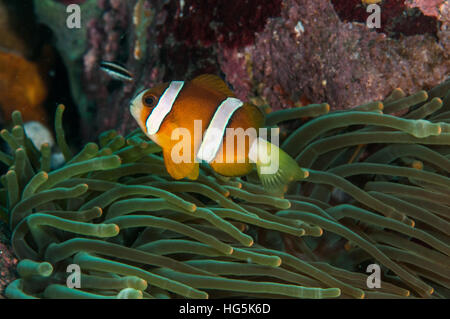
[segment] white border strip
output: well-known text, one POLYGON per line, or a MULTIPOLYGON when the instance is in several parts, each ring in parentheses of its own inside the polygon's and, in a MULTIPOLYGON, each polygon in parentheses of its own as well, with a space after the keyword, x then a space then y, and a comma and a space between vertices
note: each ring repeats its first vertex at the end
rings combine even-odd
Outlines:
POLYGON ((146 123, 147 133, 151 135, 155 134, 158 132, 161 125, 168 113, 170 112, 177 97, 184 85, 184 81, 172 81, 169 86, 165 91, 160 98, 158 103, 151 113, 147 119, 146 123))
POLYGON ((197 156, 200 159, 205 161, 209 163, 214 160, 218 151, 221 146, 226 127, 231 117, 235 111, 243 105, 243 102, 237 98, 229 97, 222 102, 218 107, 205 133, 204 138, 200 146, 197 156))

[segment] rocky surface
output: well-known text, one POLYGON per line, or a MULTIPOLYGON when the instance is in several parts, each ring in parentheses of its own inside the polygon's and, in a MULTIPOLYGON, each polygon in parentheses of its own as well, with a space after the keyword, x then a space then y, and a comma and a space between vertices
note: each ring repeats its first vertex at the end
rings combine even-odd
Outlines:
POLYGON ((4 222, 0 220, 0 298, 3 298, 5 289, 9 283, 13 281, 16 277, 15 267, 16 267, 18 261, 14 254, 10 245, 9 239, 10 233, 7 226, 4 222))
MULTIPOLYGON (((58 45, 62 55, 72 57, 67 65, 78 76, 72 76, 78 84, 72 83, 74 97, 78 104, 83 125, 82 134, 85 139, 105 129, 117 128, 122 132, 136 127, 129 115, 128 103, 138 89, 163 81, 188 79, 205 72, 218 74, 226 78, 241 99, 257 98, 262 103, 267 103, 274 109, 286 108, 311 102, 327 102, 335 109, 347 108, 369 101, 382 99, 395 88, 400 87, 407 93, 429 88, 440 82, 448 75, 450 67, 448 25, 448 3, 443 1, 409 1, 387 0, 379 2, 381 10, 381 28, 369 29, 365 23, 368 16, 367 5, 357 0, 266 0, 262 1, 246 0, 231 6, 229 1, 170 0, 146 1, 88 0, 82 1, 82 8, 96 7, 97 13, 88 16, 78 41, 83 40, 76 50, 78 57, 74 57, 74 47, 69 45, 58 45), (103 60, 122 62, 135 76, 134 83, 121 83, 112 79, 98 69, 98 63, 103 60)), ((57 41, 65 43, 64 32, 58 32, 57 41)), ((58 23, 48 17, 41 21, 50 25, 58 23)))

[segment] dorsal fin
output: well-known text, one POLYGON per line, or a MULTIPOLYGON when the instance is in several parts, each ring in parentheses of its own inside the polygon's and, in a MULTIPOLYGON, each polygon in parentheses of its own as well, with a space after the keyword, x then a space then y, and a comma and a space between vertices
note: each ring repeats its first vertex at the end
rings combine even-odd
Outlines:
POLYGON ((193 79, 192 82, 193 83, 202 87, 212 90, 218 91, 224 94, 228 97, 235 97, 234 93, 231 90, 228 86, 219 76, 212 74, 203 74, 193 79))

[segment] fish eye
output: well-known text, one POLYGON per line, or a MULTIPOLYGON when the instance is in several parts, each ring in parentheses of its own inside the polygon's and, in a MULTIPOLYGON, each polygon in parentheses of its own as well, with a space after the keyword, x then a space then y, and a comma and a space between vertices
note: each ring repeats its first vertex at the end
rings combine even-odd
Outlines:
POLYGON ((155 95, 151 94, 146 94, 148 95, 144 95, 142 99, 143 105, 147 107, 155 107, 157 103, 158 99, 155 95))

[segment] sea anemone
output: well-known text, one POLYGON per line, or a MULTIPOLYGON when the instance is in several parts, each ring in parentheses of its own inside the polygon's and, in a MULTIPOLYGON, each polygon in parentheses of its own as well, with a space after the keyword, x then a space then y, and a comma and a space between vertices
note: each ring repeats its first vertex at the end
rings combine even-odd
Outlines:
POLYGON ((269 113, 267 126, 280 126, 285 137, 281 146, 310 174, 306 179, 294 182, 282 197, 267 193, 252 175, 241 178, 223 178, 204 165, 197 181, 173 181, 166 172, 159 147, 137 130, 124 137, 112 130, 101 134, 97 143, 89 143, 77 154, 72 154, 65 139, 62 124, 63 105, 58 107, 55 122, 57 141, 66 161, 62 167, 50 169, 50 147, 45 144, 38 151, 24 132, 20 112, 12 113, 14 125, 11 131, 3 130, 1 136, 11 148, 11 155, 1 151, 0 160, 10 168, 1 178, 1 212, 12 230, 11 245, 20 261, 17 270, 20 277, 8 286, 5 293, 8 298, 209 298, 239 297, 340 298, 447 298, 450 286, 449 208, 450 180, 450 80, 426 92, 422 91, 408 97, 400 90, 396 90, 384 101, 358 106, 351 110, 330 112, 327 103, 269 113), (368 288, 366 268, 369 263, 381 266, 381 288, 368 288), (80 287, 71 288, 70 282, 77 267, 80 271, 80 287), (402 111, 407 114, 400 117, 388 115, 402 111), (295 124, 306 118, 310 119, 300 126, 295 124))

